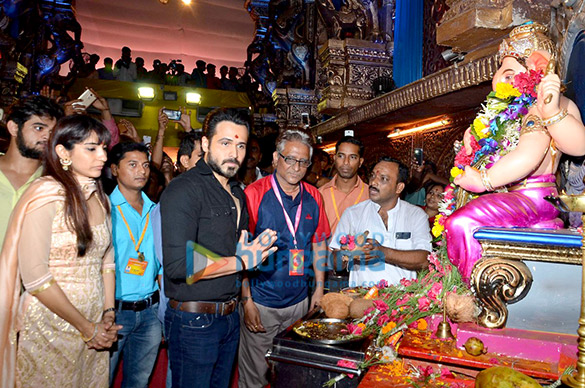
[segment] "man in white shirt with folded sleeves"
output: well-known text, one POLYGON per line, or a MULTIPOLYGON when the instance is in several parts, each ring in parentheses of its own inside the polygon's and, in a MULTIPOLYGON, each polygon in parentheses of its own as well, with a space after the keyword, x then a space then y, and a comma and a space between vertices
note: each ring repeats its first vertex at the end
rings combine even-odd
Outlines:
POLYGON ((350 272, 349 284, 353 287, 360 286, 370 287, 384 280, 391 284, 397 284, 402 278, 411 279, 416 278, 416 271, 428 267, 427 257, 431 250, 431 238, 427 216, 423 209, 403 201, 399 198, 408 177, 408 169, 402 162, 389 157, 382 157, 373 169, 370 178, 369 199, 347 209, 342 215, 329 248, 334 249, 337 267, 348 264, 350 272), (351 235, 356 237, 368 231, 367 240, 361 245, 357 242, 355 247, 340 244, 341 236, 351 235), (348 249, 353 251, 349 254, 348 249))

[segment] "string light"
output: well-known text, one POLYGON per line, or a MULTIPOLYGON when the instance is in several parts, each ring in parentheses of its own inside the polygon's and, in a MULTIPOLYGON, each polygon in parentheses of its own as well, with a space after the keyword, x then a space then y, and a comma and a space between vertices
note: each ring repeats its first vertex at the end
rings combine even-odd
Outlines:
POLYGON ((386 136, 389 138, 393 138, 400 137, 417 132, 424 131, 424 130, 438 128, 449 124, 451 122, 447 119, 442 119, 440 120, 411 128, 403 130, 396 128, 389 134, 386 136))
POLYGON ((323 151, 327 153, 331 153, 331 152, 335 151, 336 147, 334 143, 333 145, 330 145, 325 148, 322 148, 323 151))

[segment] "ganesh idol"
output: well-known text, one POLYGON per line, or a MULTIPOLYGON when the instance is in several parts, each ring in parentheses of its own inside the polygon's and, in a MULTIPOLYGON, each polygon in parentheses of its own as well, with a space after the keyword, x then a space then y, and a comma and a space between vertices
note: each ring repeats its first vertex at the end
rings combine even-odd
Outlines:
MULTIPOLYGON (((543 197, 558 195, 555 180, 555 174, 562 153, 575 156, 585 155, 585 131, 578 108, 572 101, 562 95, 560 77, 553 72, 556 56, 554 43, 546 36, 547 28, 534 22, 515 27, 499 47, 500 66, 493 78, 493 90, 488 97, 483 108, 464 135, 463 146, 457 155, 452 173, 455 190, 459 187, 471 193, 486 193, 451 212, 445 208, 444 231, 448 256, 452 263, 458 267, 464 280, 468 282, 474 265, 481 257, 481 245, 472 235, 480 227, 519 227, 559 229, 563 227, 563 223, 558 217, 558 211, 543 197)), ((449 191, 445 191, 448 202, 449 191)))

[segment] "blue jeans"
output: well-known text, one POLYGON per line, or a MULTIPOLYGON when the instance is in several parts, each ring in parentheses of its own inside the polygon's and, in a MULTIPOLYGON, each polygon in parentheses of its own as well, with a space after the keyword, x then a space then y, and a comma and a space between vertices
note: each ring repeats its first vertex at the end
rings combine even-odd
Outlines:
POLYGON ((172 386, 180 388, 185 387, 192 387, 203 388, 207 387, 218 388, 225 388, 229 386, 232 370, 238 347, 240 326, 239 315, 237 309, 231 314, 224 316, 216 314, 203 314, 184 312, 167 306, 165 317, 165 331, 167 336, 169 356, 172 373, 172 386))
POLYGON ((157 316, 158 302, 147 309, 137 312, 119 309, 116 312, 116 323, 124 326, 118 333, 118 341, 114 344, 110 362, 110 387, 113 383, 119 361, 123 358, 123 374, 122 387, 148 387, 148 382, 154 367, 162 337, 162 328, 161 323, 157 316))

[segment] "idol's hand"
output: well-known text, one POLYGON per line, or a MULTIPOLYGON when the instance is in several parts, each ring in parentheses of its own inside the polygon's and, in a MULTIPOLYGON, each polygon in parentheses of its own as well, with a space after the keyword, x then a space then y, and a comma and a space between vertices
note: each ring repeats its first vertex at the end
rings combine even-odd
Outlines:
POLYGON ((481 193, 486 191, 481 179, 480 172, 476 169, 470 166, 466 166, 464 173, 458 176, 454 179, 454 183, 459 186, 468 191, 476 193, 481 193))
POLYGON ((538 113, 541 119, 547 119, 554 116, 561 111, 560 103, 561 93, 561 82, 559 76, 556 74, 551 74, 544 76, 537 89, 537 105, 538 113), (546 103, 548 98, 550 98, 550 102, 546 103))

